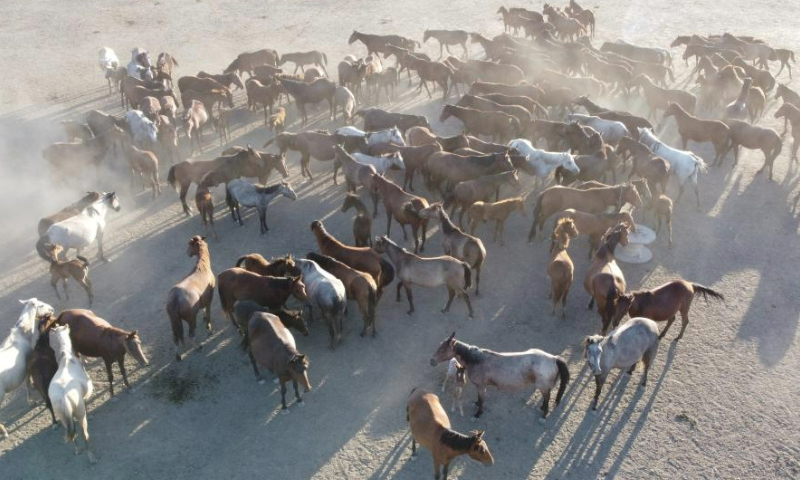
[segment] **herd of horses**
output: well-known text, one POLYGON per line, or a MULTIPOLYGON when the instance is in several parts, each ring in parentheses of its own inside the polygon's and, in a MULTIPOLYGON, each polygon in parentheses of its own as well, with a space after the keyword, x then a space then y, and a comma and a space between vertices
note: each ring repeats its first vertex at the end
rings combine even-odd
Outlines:
MULTIPOLYGON (((110 48, 100 50, 100 66, 130 108, 123 118, 90 111, 86 123, 65 122, 69 140, 47 147, 43 156, 56 168, 97 166, 121 152, 134 177, 144 177, 158 195, 158 157, 172 160, 166 181, 177 190, 184 213, 192 214, 186 198, 191 185, 196 183, 196 206, 207 233, 210 226, 215 240, 213 189, 222 185, 232 218, 242 224, 241 207, 257 209, 261 234, 268 235, 267 206, 277 196, 299 198, 288 182, 287 154, 298 151, 302 176, 313 182, 310 159, 332 163, 334 185, 340 169, 346 181, 342 213, 354 208, 353 246, 329 233, 321 220, 308 219, 318 250, 301 257, 278 251, 270 261, 257 253, 243 254, 230 269, 213 273, 206 236, 192 235, 186 248, 195 268, 168 292, 166 306, 177 360, 184 358, 186 337, 194 345, 199 313, 211 333, 213 294, 238 333, 259 381, 264 368, 274 373, 281 385, 281 411, 287 414, 286 384, 292 381, 298 406, 304 402, 297 386, 311 390, 309 355, 300 352, 291 330, 306 336, 315 313, 327 326, 331 350, 341 342, 348 301, 355 301, 363 322, 361 336, 378 334, 380 300, 394 281, 398 303, 404 289, 410 315, 416 313, 412 288, 447 287, 446 314, 458 296, 472 318, 482 274, 492 276, 491 251, 478 234, 483 223, 495 221, 493 241, 504 245, 504 224, 514 211, 526 216, 527 196, 500 197, 533 184, 533 220, 527 239, 533 243, 553 217, 547 271, 554 314, 559 303, 563 319, 576 270, 569 252, 578 236, 588 237, 590 261, 582 283, 600 317, 600 334, 584 338, 584 355, 595 379, 594 410, 610 369, 632 372, 639 361, 644 362, 643 387, 661 340, 680 313, 684 337, 694 297, 724 299, 716 290, 680 278, 651 290, 630 291, 614 252, 636 229, 632 212, 655 209, 659 224, 666 219, 671 247, 673 209, 689 181, 700 208, 700 174, 709 171, 703 157, 686 149, 690 141, 713 145, 715 166, 743 148, 763 150, 770 177, 784 137, 771 129, 754 125, 764 112, 763 98, 776 84, 768 62, 780 61, 791 77, 792 53, 751 37, 682 35, 668 48, 635 45, 621 40, 594 47, 595 15, 572 0, 564 9, 545 4, 543 12, 503 7, 499 10, 506 32, 493 38, 462 30, 426 30, 422 40, 437 39, 441 53, 436 61, 420 51, 421 42, 396 35, 375 35, 354 31, 348 40, 366 45, 367 57, 348 56, 338 64, 339 83, 328 78, 326 54, 316 51, 279 54, 271 48, 239 55, 222 73, 181 77, 177 82, 182 102, 172 90, 172 75, 179 63, 166 53, 153 65, 144 49, 133 50, 130 64, 123 68, 110 48), (235 89, 245 90, 248 109, 263 108, 274 134, 263 146, 278 149, 274 154, 251 147, 230 147, 213 160, 176 160, 179 130, 202 152, 202 128, 211 122, 225 142, 235 89), (429 118, 368 107, 352 110, 388 85, 394 89, 403 70, 418 75, 418 91, 440 88, 444 101, 439 122, 463 125, 461 134, 446 136, 433 132, 429 118), (286 109, 272 110, 285 96, 295 101, 303 127, 309 119, 307 107, 327 101, 333 119, 339 106, 345 107, 345 125, 335 130, 284 131, 286 109), (698 94, 677 87, 671 49, 685 44, 684 61, 695 57, 698 94), (592 99, 603 95, 628 102, 638 91, 649 111, 646 116, 599 106, 592 99), (439 223, 443 256, 423 256, 431 220, 439 223), (670 146, 658 136, 668 118, 675 118, 681 148, 670 146), (386 235, 374 236, 371 230, 381 202, 386 216, 386 235), (408 251, 390 235, 396 221, 407 243, 409 225, 414 247, 408 251), (468 43, 481 45, 486 60, 470 59, 468 43), (442 57, 454 44, 463 47, 463 57, 442 57), (678 188, 674 202, 667 194, 668 178, 674 178, 678 188), (286 304, 292 296, 305 309, 289 310, 286 304), (274 169, 285 179, 265 186, 274 169), (414 176, 422 178, 426 195, 414 188, 414 176), (288 61, 296 65, 291 75, 279 68, 288 61), (393 68, 382 65, 392 55, 397 61, 393 68), (650 123, 662 111, 660 129, 650 123), (446 103, 451 95, 461 96, 456 104, 446 103), (363 118, 363 130, 350 124, 363 118), (630 168, 626 182, 616 182, 630 168), (656 322, 667 322, 661 333, 656 322)), ((73 443, 80 429, 92 462, 85 405, 93 386, 77 355, 104 358, 113 396, 112 363, 118 364, 126 386, 125 353, 144 365, 148 363, 138 333, 115 328, 90 310, 65 310, 56 316, 53 307, 31 298, 0 350, 0 397, 30 379, 73 443)), ((482 416, 488 386, 504 391, 534 388, 542 393, 541 421, 549 415, 551 390, 558 384, 555 406, 561 401, 571 375, 566 360, 537 348, 519 352, 497 352, 457 340, 454 332, 433 351, 431 366, 446 362, 458 396, 467 381, 479 392, 474 418, 482 416)), ((116 192, 93 192, 40 222, 36 251, 50 263, 53 290, 72 277, 86 290, 91 304, 94 295, 83 250, 96 243, 101 262, 107 212, 121 210, 116 192)), ((445 477, 452 459, 463 453, 487 465, 494 461, 481 430, 467 435, 454 431, 437 395, 416 387, 408 399, 407 414, 413 440, 433 452, 435 478, 445 477)), ((800 96, 783 84, 774 93, 785 102, 774 115, 791 121, 795 162, 800 123, 800 96)))

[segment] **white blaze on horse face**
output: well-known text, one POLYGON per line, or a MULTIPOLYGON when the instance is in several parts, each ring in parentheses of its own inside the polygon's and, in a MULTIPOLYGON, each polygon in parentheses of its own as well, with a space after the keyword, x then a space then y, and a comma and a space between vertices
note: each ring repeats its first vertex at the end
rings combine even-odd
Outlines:
POLYGON ((597 343, 592 343, 587 348, 587 362, 595 375, 599 375, 603 373, 600 365, 600 359, 602 352, 602 347, 597 343))

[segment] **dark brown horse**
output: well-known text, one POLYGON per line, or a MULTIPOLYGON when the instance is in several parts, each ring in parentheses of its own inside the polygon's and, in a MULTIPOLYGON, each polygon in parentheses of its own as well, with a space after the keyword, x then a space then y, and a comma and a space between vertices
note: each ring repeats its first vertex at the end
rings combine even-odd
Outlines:
POLYGON ((618 244, 627 245, 628 241, 628 226, 622 223, 607 232, 601 246, 594 255, 584 280, 584 288, 592 297, 587 308, 591 309, 596 302, 602 322, 602 334, 605 335, 613 320, 613 327, 617 328, 620 318, 615 316, 618 302, 625 292, 626 286, 624 275, 615 260, 614 252, 618 244))
POLYGON ((309 336, 309 333, 302 310, 289 310, 285 309, 271 310, 262 306, 255 302, 248 300, 243 301, 237 301, 234 306, 234 317, 236 322, 235 326, 243 336, 241 345, 242 349, 246 349, 249 345, 248 323, 253 314, 257 312, 270 313, 278 316, 281 321, 286 328, 294 329, 304 336, 309 336))
POLYGON ((39 393, 44 401, 50 413, 54 427, 58 425, 49 396, 48 391, 50 383, 58 369, 58 364, 53 350, 50 346, 49 337, 49 331, 56 321, 56 317, 52 315, 48 315, 37 321, 36 327, 39 331, 39 337, 27 365, 27 372, 35 388, 39 393))
POLYGON ((645 317, 658 322, 667 321, 667 325, 659 335, 659 339, 663 338, 674 321, 678 313, 680 313, 682 324, 681 330, 675 341, 681 340, 689 322, 689 311, 694 298, 701 295, 707 301, 709 296, 715 299, 724 301, 724 296, 716 291, 702 285, 686 281, 681 279, 670 282, 650 290, 635 291, 621 296, 616 305, 615 322, 618 322, 627 313, 632 317, 645 317))
POLYGON ((130 332, 113 326, 90 310, 75 309, 63 311, 58 317, 56 321, 59 325, 68 325, 73 347, 78 354, 89 357, 101 357, 105 364, 109 382, 110 394, 114 395, 112 365, 115 361, 120 369, 125 387, 130 388, 124 364, 125 354, 131 355, 142 366, 148 365, 148 361, 143 351, 140 339, 137 331, 130 332))
POLYGON ((428 219, 420 216, 418 212, 429 206, 428 202, 425 198, 413 195, 408 193, 382 175, 372 175, 371 190, 376 193, 382 199, 387 215, 387 236, 389 236, 393 217, 401 227, 404 239, 408 240, 405 226, 410 223, 415 246, 414 252, 424 251, 428 219), (421 229, 421 240, 420 237, 420 227, 421 229))
POLYGON ((223 271, 218 276, 218 291, 222 310, 235 325, 233 310, 235 301, 250 300, 271 309, 280 309, 292 294, 303 303, 307 298, 304 284, 299 276, 287 277, 280 277, 264 276, 239 268, 234 267, 223 271))
POLYGON ((325 100, 328 102, 330 109, 330 116, 332 120, 335 112, 335 98, 336 84, 327 78, 320 78, 309 84, 303 82, 290 80, 285 78, 275 82, 286 90, 295 100, 302 119, 302 124, 306 125, 308 118, 305 108, 305 104, 315 104, 325 100))

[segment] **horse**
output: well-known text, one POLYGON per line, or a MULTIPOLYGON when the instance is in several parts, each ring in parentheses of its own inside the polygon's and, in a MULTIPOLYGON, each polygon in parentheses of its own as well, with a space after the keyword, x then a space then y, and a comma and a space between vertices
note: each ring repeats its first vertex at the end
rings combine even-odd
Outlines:
POLYGON ((369 247, 353 247, 345 245, 327 232, 321 221, 315 220, 310 224, 310 228, 314 235, 318 246, 321 253, 331 257, 355 269, 370 274, 378 287, 377 294, 378 301, 382 295, 383 288, 391 283, 395 275, 395 270, 391 263, 383 259, 381 255, 369 247))
POLYGON ((461 401, 461 396, 463 392, 463 388, 466 384, 466 368, 459 364, 457 360, 454 358, 449 361, 445 377, 442 383, 441 392, 445 394, 448 381, 454 382, 452 394, 453 400, 450 411, 454 413, 456 404, 458 404, 459 412, 462 417, 464 416, 463 409, 463 405, 461 401))
POLYGON ((531 349, 520 352, 497 352, 464 343, 455 339, 455 331, 442 342, 434 353, 430 361, 431 367, 454 358, 465 367, 469 380, 478 390, 477 410, 473 418, 478 419, 483 414, 484 397, 488 386, 494 386, 502 391, 520 390, 532 384, 534 389, 542 392, 542 402, 540 423, 544 423, 549 411, 550 392, 557 380, 560 380, 555 402, 556 407, 560 402, 569 380, 569 371, 566 363, 562 358, 537 349, 531 349))
POLYGON ((686 281, 681 279, 670 282, 650 290, 635 291, 621 296, 616 307, 616 318, 620 318, 627 313, 632 317, 645 317, 657 322, 667 321, 667 325, 657 338, 663 339, 675 319, 678 312, 680 312, 682 324, 680 332, 674 341, 679 341, 683 336, 689 321, 689 311, 694 298, 701 295, 708 303, 708 296, 718 300, 724 301, 724 296, 717 291, 696 283, 686 281))
POLYGON ((620 317, 615 315, 618 301, 626 291, 626 284, 624 276, 615 260, 614 252, 618 244, 628 245, 628 225, 621 223, 609 230, 604 237, 603 243, 595 253, 584 280, 584 288, 591 297, 588 307, 590 310, 597 301, 597 308, 602 320, 602 333, 604 336, 613 321, 614 327, 619 324, 620 317))
POLYGON ((373 249, 380 254, 386 254, 397 271, 398 280, 396 300, 400 302, 400 291, 401 287, 405 288, 409 306, 408 315, 412 315, 415 311, 411 286, 416 285, 432 288, 444 284, 448 290, 448 302, 440 312, 447 313, 456 294, 464 299, 469 311, 469 317, 473 318, 473 311, 467 290, 472 284, 471 268, 467 263, 447 255, 438 257, 424 258, 411 253, 396 244, 386 236, 382 236, 375 239, 373 249))
POLYGON ((289 310, 283 309, 272 310, 261 306, 257 303, 249 300, 237 301, 234 305, 234 310, 233 314, 238 332, 244 336, 240 347, 245 351, 249 346, 249 336, 248 323, 253 314, 259 312, 266 313, 270 313, 277 316, 285 327, 295 329, 304 336, 309 336, 309 332, 301 310, 289 310))
POLYGON ((287 276, 274 277, 270 276, 264 276, 236 267, 222 271, 217 278, 217 288, 223 313, 236 325, 235 319, 233 315, 234 304, 238 301, 250 300, 260 305, 275 310, 282 307, 291 295, 302 302, 306 302, 308 297, 306 292, 305 285, 300 276, 299 272, 292 261, 290 268, 291 274, 287 269, 287 276))
POLYGON ((638 129, 640 141, 652 151, 656 155, 670 163, 670 171, 677 179, 680 189, 676 202, 679 201, 683 193, 686 180, 690 180, 696 195, 697 204, 697 208, 700 209, 699 193, 697 184, 699 172, 707 172, 707 167, 702 158, 692 152, 679 150, 668 146, 659 140, 653 133, 651 129, 643 128, 638 129))
POLYGON ((189 337, 194 345, 195 338, 196 318, 201 309, 205 309, 205 322, 207 330, 210 334, 212 330, 210 313, 215 283, 215 278, 211 269, 210 256, 205 238, 195 235, 188 241, 187 252, 188 257, 197 257, 196 265, 193 271, 171 289, 168 294, 166 308, 172 329, 176 360, 181 362, 181 349, 184 345, 183 321, 187 322, 189 329, 189 337))
POLYGON ((158 128, 154 122, 145 116, 143 112, 139 110, 131 110, 125 113, 125 119, 127 120, 133 140, 133 144, 140 147, 148 150, 152 150, 158 141, 158 128))
POLYGON ((257 253, 252 253, 238 258, 235 267, 243 268, 244 270, 264 276, 284 276, 287 272, 292 270, 294 266, 293 259, 291 255, 286 256, 281 258, 268 261, 261 255, 257 253))
POLYGON ((75 455, 81 454, 81 450, 77 443, 77 422, 80 426, 90 463, 94 465, 97 461, 91 447, 87 421, 86 402, 91 396, 93 392, 93 385, 91 379, 86 372, 82 363, 73 351, 69 326, 55 326, 49 333, 50 343, 55 353, 58 364, 58 369, 51 381, 47 391, 56 418, 64 427, 66 431, 66 441, 71 441, 75 446, 75 455))
POLYGON ((366 206, 356 194, 352 193, 347 193, 341 210, 343 214, 351 208, 355 208, 356 212, 356 216, 353 221, 353 228, 354 242, 356 247, 371 247, 372 243, 371 230, 372 219, 366 206))
POLYGON ((368 147, 369 146, 385 143, 392 143, 401 146, 407 146, 400 131, 396 126, 391 128, 373 132, 365 132, 353 126, 345 126, 336 130, 335 133, 340 135, 362 137, 366 139, 368 147))
POLYGON ((555 213, 570 208, 587 213, 602 213, 608 206, 614 206, 618 212, 625 203, 629 203, 635 207, 642 207, 642 200, 635 186, 631 184, 622 184, 616 186, 596 187, 583 190, 576 188, 557 186, 549 187, 539 194, 534 210, 534 219, 527 241, 532 242, 536 235, 537 229, 544 226, 544 222, 555 213))
MULTIPOLYGON (((371 191, 379 196, 383 201, 387 216, 387 236, 389 236, 393 217, 401 227, 405 241, 407 238, 405 225, 410 223, 415 246, 414 252, 423 251, 425 246, 428 219, 420 217, 419 211, 429 206, 426 199, 408 193, 382 175, 373 175, 371 181, 371 191)), ((377 203, 376 201, 373 217, 377 216, 377 203)))
POLYGON ((33 386, 38 391, 51 415, 53 430, 59 426, 48 393, 49 386, 58 369, 58 364, 53 350, 50 346, 49 337, 49 331, 55 322, 55 317, 51 315, 47 315, 42 317, 37 323, 36 327, 38 331, 38 339, 33 349, 33 353, 28 360, 26 370, 33 386))
POLYGON ((46 244, 44 247, 48 252, 50 256, 50 266, 49 270, 51 277, 50 283, 54 290, 58 299, 61 300, 61 296, 57 287, 59 282, 62 282, 65 300, 69 300, 69 296, 67 288, 67 280, 71 277, 86 291, 88 298, 89 306, 91 306, 94 296, 92 289, 92 284, 88 276, 89 262, 85 257, 79 256, 71 260, 59 260, 59 254, 63 249, 60 245, 54 244, 46 244))
POLYGON ((101 70, 105 73, 108 82, 109 96, 112 92, 112 88, 110 72, 116 71, 120 64, 119 60, 114 50, 108 47, 101 47, 98 52, 98 63, 101 70))
POLYGON ((486 176, 473 180, 469 180, 457 183, 454 187, 451 196, 446 198, 445 204, 451 203, 452 207, 450 212, 451 216, 455 216, 455 210, 460 207, 459 218, 459 226, 463 229, 463 219, 464 215, 475 201, 487 201, 494 193, 496 202, 499 200, 500 190, 503 185, 509 185, 517 190, 522 189, 517 173, 517 169, 510 171, 486 176))
POLYGON ((102 197, 99 192, 89 191, 82 198, 59 211, 49 216, 41 218, 38 224, 37 229, 39 236, 44 235, 48 228, 55 223, 72 217, 79 214, 87 207, 100 200, 102 197))
POLYGON ((254 52, 245 52, 238 55, 236 59, 223 70, 223 73, 241 72, 247 72, 251 77, 256 67, 264 65, 276 66, 279 58, 278 52, 272 49, 262 49, 254 52))
POLYGON ((49 261, 50 257, 43 247, 47 244, 57 244, 63 246, 65 254, 71 249, 76 249, 79 255, 83 249, 89 246, 97 239, 98 247, 98 259, 103 262, 109 262, 104 255, 103 238, 106 225, 105 215, 109 208, 119 212, 121 208, 115 192, 101 193, 101 199, 87 207, 78 215, 74 216, 53 224, 47 230, 39 239, 36 244, 37 251, 42 258, 49 261))
POLYGON ((266 223, 266 215, 269 202, 277 196, 281 195, 293 201, 297 200, 297 194, 288 183, 282 181, 276 184, 270 186, 264 187, 252 184, 242 179, 235 179, 228 182, 226 189, 226 202, 230 209, 232 217, 235 221, 238 215, 238 221, 240 225, 244 225, 241 217, 240 206, 253 207, 257 209, 259 215, 261 234, 265 234, 269 229, 266 223))
POLYGON ((417 450, 417 443, 429 450, 433 456, 434 478, 438 480, 440 476, 440 467, 445 480, 447 480, 450 464, 454 458, 464 454, 485 465, 490 466, 494 464, 494 459, 484 439, 484 431, 475 431, 468 435, 462 434, 452 429, 449 419, 439 400, 438 396, 419 388, 414 388, 411 393, 408 400, 406 410, 406 418, 412 435, 412 460, 416 460, 417 450))
POLYGON ((419 211, 419 215, 425 218, 437 218, 441 221, 442 241, 442 246, 444 254, 466 262, 476 273, 475 279, 476 291, 476 296, 479 295, 480 276, 482 267, 486 259, 486 250, 482 241, 478 238, 465 233, 455 225, 447 214, 441 203, 434 203, 434 204, 419 211))
POLYGON ((598 401, 602 388, 611 369, 615 368, 626 370, 629 374, 633 373, 636 364, 641 360, 645 367, 640 386, 645 389, 649 369, 656 355, 659 343, 658 328, 654 321, 643 317, 636 317, 614 330, 607 336, 595 335, 586 337, 583 343, 585 358, 595 377, 596 388, 592 403, 592 409, 597 410, 598 401))
POLYGON ((327 78, 319 78, 309 84, 303 82, 291 80, 284 78, 280 80, 276 80, 276 83, 282 87, 294 98, 302 119, 302 124, 305 125, 309 119, 305 109, 305 104, 309 103, 315 104, 327 99, 330 109, 330 118, 333 119, 335 112, 335 100, 336 84, 327 78))
MULTIPOLYGON (((334 145, 335 157, 333 179, 335 186, 337 182, 338 169, 341 167, 344 174, 348 192, 355 192, 358 186, 363 186, 370 187, 372 177, 377 174, 376 167, 359 162, 344 149, 339 145, 334 145)), ((375 211, 377 214, 377 193, 370 191, 373 201, 375 211)))
MULTIPOLYGON (((24 306, 18 320, 11 329, 9 336, 0 345, 0 405, 6 394, 17 388, 25 381, 27 364, 33 353, 33 349, 37 342, 39 333, 36 322, 40 318, 54 314, 53 307, 34 298, 25 300, 19 300, 24 306)), ((3 439, 8 438, 8 433, 5 426, 0 422, 0 433, 3 439)), ((26 383, 26 397, 28 392, 26 383)))
POLYGON ((573 281, 574 273, 574 265, 567 251, 571 240, 577 237, 579 232, 572 220, 564 217, 557 222, 552 235, 550 250, 551 260, 547 267, 547 274, 551 282, 552 315, 555 315, 556 306, 560 301, 562 305, 562 319, 566 319, 566 300, 573 281))
POLYGON ((336 344, 341 342, 343 316, 345 315, 347 293, 343 282, 319 266, 316 262, 306 259, 296 259, 295 264, 300 271, 306 288, 307 296, 306 303, 309 308, 309 322, 313 321, 313 308, 320 310, 329 330, 330 338, 329 348, 334 349, 336 344))
POLYGON ((532 169, 535 176, 543 181, 554 171, 560 167, 574 174, 578 174, 580 169, 575 162, 575 158, 570 152, 549 152, 534 148, 530 140, 520 139, 511 140, 507 145, 527 158, 526 162, 532 169))
POLYGON ((510 214, 518 209, 522 215, 526 217, 525 206, 525 197, 515 197, 495 202, 488 202, 478 201, 472 204, 468 211, 468 217, 470 225, 470 234, 474 235, 480 221, 484 223, 491 220, 495 220, 495 227, 493 241, 497 242, 499 238, 500 246, 504 245, 504 230, 505 222, 510 214))
POLYGON ((124 364, 125 354, 129 354, 142 366, 147 366, 149 362, 142 349, 141 341, 137 331, 128 331, 114 327, 90 310, 72 309, 61 312, 55 322, 59 325, 67 325, 70 329, 70 337, 75 352, 86 357, 100 357, 104 361, 109 381, 110 395, 114 396, 112 365, 115 361, 120 369, 125 387, 130 388, 124 364))
POLYGON ((310 363, 307 356, 299 353, 292 335, 287 328, 283 326, 279 318, 272 314, 259 312, 253 314, 248 322, 249 346, 248 354, 256 376, 260 383, 264 383, 257 366, 265 367, 276 374, 281 385, 281 396, 282 414, 289 414, 285 398, 287 381, 292 380, 298 407, 305 405, 298 391, 298 382, 302 383, 306 393, 312 388, 307 374, 310 363))

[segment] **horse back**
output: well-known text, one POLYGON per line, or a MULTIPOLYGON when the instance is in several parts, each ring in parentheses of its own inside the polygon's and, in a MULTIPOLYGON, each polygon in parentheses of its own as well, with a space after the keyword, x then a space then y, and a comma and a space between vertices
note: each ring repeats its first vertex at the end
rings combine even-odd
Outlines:
POLYGON ((283 325, 278 317, 272 314, 264 312, 254 312, 248 322, 248 338, 251 351, 258 364, 268 368, 277 374, 284 369, 289 358, 297 353, 295 342, 291 333, 283 325))
POLYGON ((447 414, 441 404, 437 395, 420 388, 414 389, 409 397, 407 405, 407 416, 412 435, 416 441, 433 452, 433 451, 439 443, 439 439, 444 429, 450 428, 450 422, 447 414))

